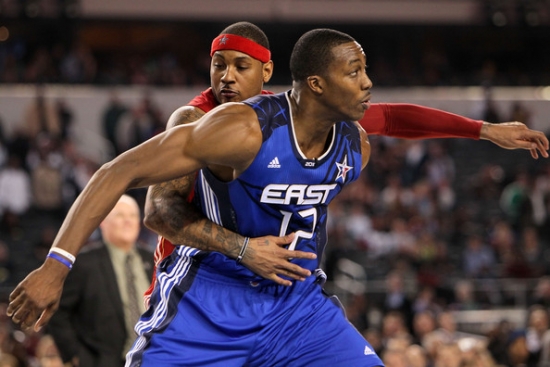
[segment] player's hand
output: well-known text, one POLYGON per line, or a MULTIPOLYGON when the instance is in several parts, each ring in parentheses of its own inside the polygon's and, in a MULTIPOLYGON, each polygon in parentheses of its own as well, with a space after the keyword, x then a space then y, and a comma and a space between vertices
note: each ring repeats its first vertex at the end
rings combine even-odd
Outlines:
POLYGON ((316 254, 310 252, 298 251, 293 251, 283 248, 292 242, 294 238, 295 234, 290 234, 283 237, 269 236, 255 238, 251 238, 243 257, 242 264, 259 276, 273 281, 281 285, 290 286, 293 282, 280 276, 283 276, 300 281, 311 275, 310 271, 299 266, 291 262, 290 259, 316 259, 316 254))
POLYGON ((30 273, 25 279, 21 281, 9 296, 9 303, 6 313, 16 324, 20 324, 21 328, 25 330, 31 328, 34 324, 34 330, 39 331, 50 319, 58 307, 61 296, 64 280, 69 270, 62 264, 55 263, 51 260, 47 260, 44 265, 30 273))
POLYGON ((508 122, 499 124, 485 123, 483 124, 480 135, 480 139, 489 140, 501 147, 507 149, 523 149, 530 150, 531 156, 536 159, 540 156, 548 158, 549 141, 545 134, 539 131, 529 129, 525 124, 518 122, 508 122))

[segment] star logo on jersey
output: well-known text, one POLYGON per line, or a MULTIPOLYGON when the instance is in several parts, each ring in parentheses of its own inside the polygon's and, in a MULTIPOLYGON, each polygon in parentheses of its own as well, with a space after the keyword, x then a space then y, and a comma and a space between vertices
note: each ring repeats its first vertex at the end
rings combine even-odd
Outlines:
POLYGON ((336 162, 336 163, 338 170, 338 174, 335 180, 337 181, 340 177, 342 180, 342 182, 345 182, 346 180, 347 173, 353 169, 353 167, 347 165, 347 155, 345 155, 345 156, 342 163, 340 163, 336 162))
POLYGON ((219 43, 220 45, 225 44, 226 44, 229 39, 229 38, 224 35, 219 41, 219 43))

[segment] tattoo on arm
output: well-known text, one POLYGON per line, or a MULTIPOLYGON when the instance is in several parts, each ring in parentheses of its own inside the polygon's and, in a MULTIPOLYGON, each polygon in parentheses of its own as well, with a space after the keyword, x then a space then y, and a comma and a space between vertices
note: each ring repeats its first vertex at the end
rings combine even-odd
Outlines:
POLYGON ((190 123, 196 121, 202 117, 205 113, 201 110, 197 108, 185 108, 175 113, 169 120, 167 124, 167 129, 180 125, 190 123))
MULTIPOLYGON (((192 191, 194 186, 195 175, 191 174, 178 179, 152 186, 148 193, 148 208, 145 222, 148 227, 169 240, 174 244, 190 246, 205 251, 217 251, 234 258, 238 256, 244 239, 243 237, 220 226, 207 219, 194 204, 189 203, 187 199, 192 191)), ((183 108, 172 115, 166 127, 169 128, 195 121, 202 117, 205 113, 198 108, 183 108)))

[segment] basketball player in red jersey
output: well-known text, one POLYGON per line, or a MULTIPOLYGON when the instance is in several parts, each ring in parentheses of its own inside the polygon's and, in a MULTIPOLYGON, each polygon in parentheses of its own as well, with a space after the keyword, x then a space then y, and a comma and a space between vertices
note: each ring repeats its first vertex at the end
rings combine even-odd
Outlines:
MULTIPOLYGON (((167 128, 196 121, 206 113, 221 104, 228 102, 239 102, 259 94, 272 94, 262 89, 263 85, 269 81, 273 72, 273 66, 267 35, 259 28, 250 22, 239 22, 226 27, 212 43, 210 76, 211 86, 184 106, 176 110, 168 120, 167 128)), ((155 254, 155 265, 173 252, 175 246, 163 236, 170 236, 185 226, 185 243, 203 243, 205 225, 211 223, 190 203, 195 175, 190 175, 172 181, 150 187, 148 192, 145 209, 145 225, 160 234, 155 254)), ((152 283, 144 296, 147 302, 155 283, 155 271, 152 283)))
MULTIPOLYGON (((227 27, 213 40, 211 50, 211 86, 190 102, 173 113, 167 124, 167 128, 196 121, 207 112, 225 102, 238 102, 261 93, 266 95, 271 93, 261 89, 264 83, 268 82, 273 72, 273 66, 267 37, 261 29, 249 22, 238 22, 227 27)), ((189 246, 204 250, 210 250, 212 241, 223 245, 226 254, 235 253, 236 257, 243 241, 242 237, 209 221, 195 207, 191 202, 195 175, 189 175, 180 179, 153 186, 149 188, 145 210, 145 225, 161 235, 155 253, 156 264, 172 253, 175 247, 167 238, 172 239, 175 243, 189 246)), ((489 124, 439 110, 411 104, 371 104, 360 123, 367 133, 373 135, 383 135, 411 139, 434 138, 453 138, 457 137, 479 139, 482 127, 489 128, 489 124)), ((257 274, 281 284, 290 285, 289 281, 279 277, 281 269, 274 266, 272 261, 275 257, 268 245, 272 242, 279 246, 285 246, 291 241, 290 236, 251 239, 249 247, 255 250, 258 257, 257 267, 253 269, 257 274)), ((285 270, 287 276, 299 280, 310 275, 308 271, 290 263, 285 270)), ((145 296, 147 302, 155 283, 155 278, 145 296)), ((300 257, 302 253, 296 252, 295 257, 300 257)))

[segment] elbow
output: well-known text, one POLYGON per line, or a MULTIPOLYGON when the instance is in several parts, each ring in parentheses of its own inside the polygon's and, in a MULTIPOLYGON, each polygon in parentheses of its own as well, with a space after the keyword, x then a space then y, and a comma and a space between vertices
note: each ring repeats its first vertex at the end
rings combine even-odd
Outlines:
POLYGON ((114 191, 123 193, 129 189, 136 186, 132 183, 137 180, 132 178, 133 173, 130 170, 128 166, 121 162, 118 162, 116 159, 114 160, 103 164, 94 174, 91 181, 95 181, 95 185, 102 185, 109 188, 114 191))
POLYGON ((162 219, 160 217, 159 213, 153 209, 149 208, 146 208, 144 215, 143 223, 145 227, 154 232, 159 233, 161 226, 162 219))

